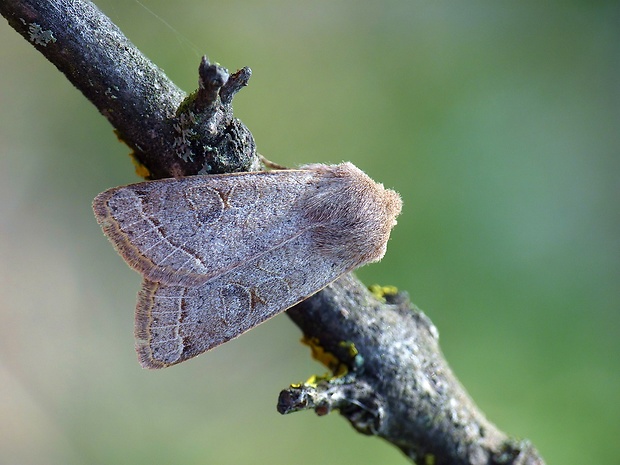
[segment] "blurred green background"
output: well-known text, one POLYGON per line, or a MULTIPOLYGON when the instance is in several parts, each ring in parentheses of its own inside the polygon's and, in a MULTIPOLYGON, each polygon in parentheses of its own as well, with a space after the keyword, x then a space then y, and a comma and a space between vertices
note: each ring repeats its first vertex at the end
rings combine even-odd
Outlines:
MULTIPOLYGON (((415 0, 286 2, 282 1, 226 2, 141 0, 156 16, 134 1, 102 0, 97 3, 143 51, 186 91, 194 90, 201 53, 233 70, 249 65, 254 73, 249 86, 235 98, 235 113, 253 130, 260 152, 282 165, 351 160, 372 177, 403 194, 404 210, 383 261, 358 271, 364 283, 393 284, 406 291, 437 325, 446 357, 479 406, 504 432, 532 440, 549 464, 618 464, 620 424, 620 234, 620 7, 617 1, 501 2, 489 0, 432 2, 415 0)), ((281 315, 242 337, 192 361, 159 372, 141 371, 133 350, 133 307, 140 280, 117 256, 95 222, 90 206, 93 196, 108 188, 137 180, 125 146, 117 141, 109 124, 56 69, 2 20, 0 35, 0 464, 317 464, 408 464, 399 451, 378 439, 359 436, 337 413, 321 419, 309 412, 282 417, 274 409, 279 390, 324 369, 309 359, 309 351, 298 343, 299 330, 281 315)))

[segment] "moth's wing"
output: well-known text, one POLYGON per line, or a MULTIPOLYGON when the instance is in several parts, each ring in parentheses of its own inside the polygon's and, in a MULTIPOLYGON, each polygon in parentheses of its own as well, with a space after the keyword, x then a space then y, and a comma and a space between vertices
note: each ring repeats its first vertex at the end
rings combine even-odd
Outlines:
POLYGON ((201 176, 145 182, 111 189, 97 196, 93 203, 94 212, 105 233, 128 264, 149 280, 168 283, 195 286, 231 269, 287 240, 307 225, 308 221, 298 207, 299 200, 307 194, 308 186, 316 182, 316 172, 311 170, 288 170, 269 172, 243 173, 209 176, 201 176))
POLYGON ((344 262, 324 254, 317 253, 312 231, 307 231, 270 250, 270 253, 254 258, 231 272, 218 275, 200 286, 173 285, 144 280, 137 305, 135 327, 136 347, 141 365, 146 368, 160 368, 184 361, 238 336, 273 316, 312 295, 349 270, 344 262))
POLYGON ((171 365, 192 357, 237 336, 313 294, 343 274, 365 263, 380 259, 400 209, 400 199, 397 194, 374 182, 352 164, 335 166, 315 165, 303 170, 297 170, 194 177, 147 182, 109 190, 99 195, 94 202, 94 211, 105 232, 128 263, 145 277, 136 312, 137 349, 143 366, 153 368, 171 365))

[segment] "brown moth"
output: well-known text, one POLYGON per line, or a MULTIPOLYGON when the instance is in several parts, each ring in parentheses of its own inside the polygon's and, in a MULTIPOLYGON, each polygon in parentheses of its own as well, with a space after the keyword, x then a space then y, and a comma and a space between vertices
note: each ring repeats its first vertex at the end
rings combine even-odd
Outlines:
POLYGON ((184 361, 234 338, 319 291, 345 273, 367 263, 380 260, 385 253, 388 239, 402 205, 399 195, 375 182, 350 162, 337 165, 309 165, 300 169, 197 176, 144 182, 107 190, 96 197, 93 204, 95 215, 104 232, 127 263, 144 277, 138 297, 135 319, 136 348, 141 365, 146 368, 161 368, 184 361))

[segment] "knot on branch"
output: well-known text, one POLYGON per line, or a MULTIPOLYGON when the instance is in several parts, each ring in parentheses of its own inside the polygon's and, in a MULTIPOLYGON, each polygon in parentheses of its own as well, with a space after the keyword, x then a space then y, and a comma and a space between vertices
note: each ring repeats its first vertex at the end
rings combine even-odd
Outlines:
POLYGON ((187 97, 180 105, 172 122, 174 133, 173 149, 179 160, 179 174, 209 174, 257 170, 259 166, 255 143, 252 134, 241 121, 233 117, 232 100, 235 94, 248 83, 252 71, 246 67, 230 75, 227 69, 217 64, 210 63, 207 58, 203 56, 199 68, 199 89, 187 97))

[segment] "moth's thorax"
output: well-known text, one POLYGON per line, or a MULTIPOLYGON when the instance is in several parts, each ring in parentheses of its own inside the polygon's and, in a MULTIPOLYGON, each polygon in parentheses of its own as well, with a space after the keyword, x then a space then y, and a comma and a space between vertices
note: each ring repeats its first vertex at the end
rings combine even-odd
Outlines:
POLYGON ((380 260, 384 254, 391 229, 396 223, 396 218, 401 211, 402 201, 396 192, 384 188, 382 184, 377 183, 349 162, 336 166, 312 165, 317 172, 318 183, 315 190, 309 191, 304 208, 310 223, 316 225, 315 239, 319 253, 335 254, 342 260, 368 262, 380 260))

